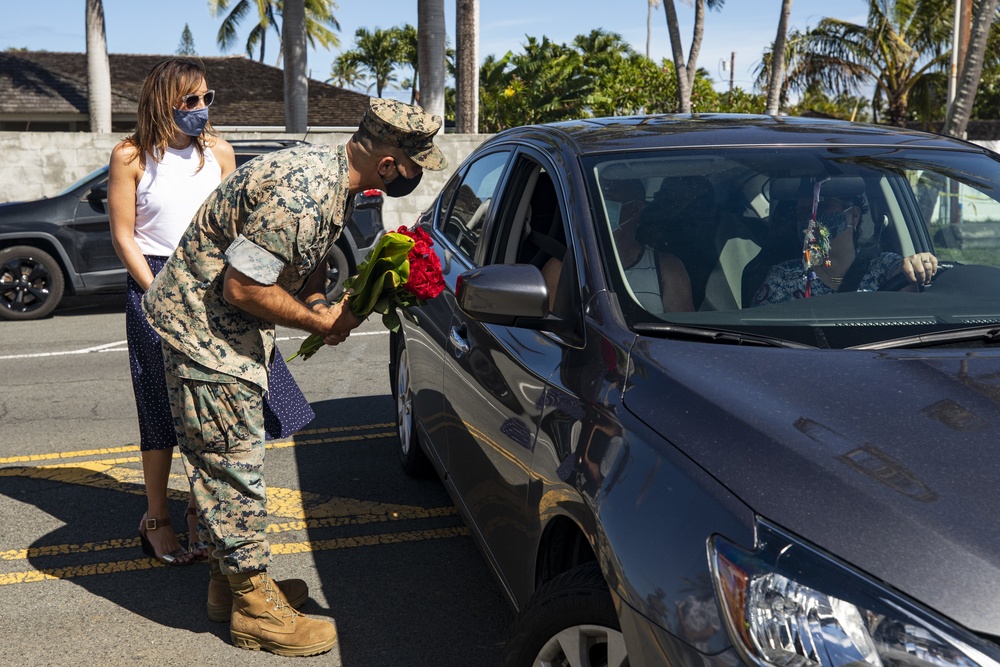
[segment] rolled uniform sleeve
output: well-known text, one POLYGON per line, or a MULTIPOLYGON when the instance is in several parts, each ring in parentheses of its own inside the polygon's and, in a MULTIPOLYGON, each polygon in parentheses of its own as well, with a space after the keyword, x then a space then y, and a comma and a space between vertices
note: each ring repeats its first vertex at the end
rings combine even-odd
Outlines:
POLYGON ((267 250, 249 240, 240 234, 225 252, 228 263, 234 268, 255 281, 263 285, 274 285, 285 265, 283 261, 267 250))

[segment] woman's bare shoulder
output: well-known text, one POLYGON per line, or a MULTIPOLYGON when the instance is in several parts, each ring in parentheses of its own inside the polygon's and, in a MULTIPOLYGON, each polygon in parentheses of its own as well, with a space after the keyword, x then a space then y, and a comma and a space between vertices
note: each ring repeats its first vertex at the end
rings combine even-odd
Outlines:
POLYGON ((141 171, 140 161, 136 159, 139 155, 139 148, 133 143, 127 139, 120 142, 113 148, 110 162, 112 166, 125 167, 131 170, 141 171))

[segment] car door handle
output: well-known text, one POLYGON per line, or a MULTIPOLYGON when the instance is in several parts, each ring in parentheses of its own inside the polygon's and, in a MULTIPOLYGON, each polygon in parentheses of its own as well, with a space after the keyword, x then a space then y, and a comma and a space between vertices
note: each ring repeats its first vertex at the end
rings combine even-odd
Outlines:
POLYGON ((461 356, 461 355, 469 352, 470 346, 465 337, 465 327, 452 326, 450 330, 449 338, 452 345, 455 349, 456 356, 461 356))

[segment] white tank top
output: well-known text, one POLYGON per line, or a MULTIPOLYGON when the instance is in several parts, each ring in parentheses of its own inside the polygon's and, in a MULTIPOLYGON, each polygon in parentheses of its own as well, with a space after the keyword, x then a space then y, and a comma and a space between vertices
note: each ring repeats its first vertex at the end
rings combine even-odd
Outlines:
POLYGON ((173 252, 198 209, 207 197, 221 182, 221 168, 210 148, 206 147, 204 167, 199 171, 199 156, 193 145, 181 150, 168 148, 161 162, 156 161, 147 153, 145 169, 136 190, 136 213, 134 238, 143 255, 168 256, 173 252))

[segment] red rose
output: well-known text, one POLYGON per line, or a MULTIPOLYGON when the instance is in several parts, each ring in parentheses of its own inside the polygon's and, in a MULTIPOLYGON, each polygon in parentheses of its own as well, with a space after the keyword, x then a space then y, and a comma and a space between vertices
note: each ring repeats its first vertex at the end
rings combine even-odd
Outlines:
POLYGON ((418 226, 411 230, 403 225, 396 231, 414 240, 414 247, 408 252, 409 268, 409 278, 403 287, 409 292, 415 295, 418 299, 425 300, 435 297, 443 291, 445 284, 442 273, 439 259, 436 254, 431 248, 433 241, 429 235, 423 228, 418 226))
POLYGON ((437 255, 433 252, 423 257, 415 257, 411 251, 410 258, 410 269, 409 278, 404 286, 406 290, 412 293, 419 299, 426 300, 435 297, 443 291, 445 284, 437 255))

